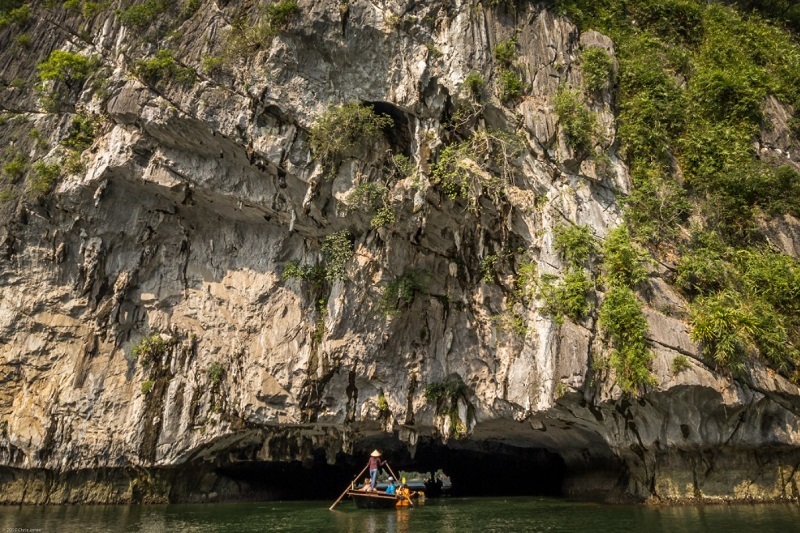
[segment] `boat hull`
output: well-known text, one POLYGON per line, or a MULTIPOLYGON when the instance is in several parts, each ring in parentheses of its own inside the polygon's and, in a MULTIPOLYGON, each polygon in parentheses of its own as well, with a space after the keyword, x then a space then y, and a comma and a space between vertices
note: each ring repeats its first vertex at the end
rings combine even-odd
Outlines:
POLYGON ((347 493, 354 501, 358 509, 373 509, 392 508, 396 507, 397 499, 395 496, 383 493, 372 493, 352 490, 347 493))

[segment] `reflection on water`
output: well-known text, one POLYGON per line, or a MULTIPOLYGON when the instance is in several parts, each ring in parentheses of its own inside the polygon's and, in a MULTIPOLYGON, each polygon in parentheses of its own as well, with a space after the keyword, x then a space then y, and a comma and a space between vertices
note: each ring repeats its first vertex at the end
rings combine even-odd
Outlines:
POLYGON ((800 523, 800 505, 733 505, 662 507, 614 506, 549 499, 520 497, 429 500, 426 505, 390 510, 357 510, 351 502, 343 502, 332 512, 327 510, 331 502, 272 502, 231 504, 140 506, 0 507, 0 528, 7 532, 19 527, 31 531, 76 533, 115 532, 140 532, 157 533, 178 531, 190 533, 216 531, 255 532, 328 531, 354 533, 384 533, 492 531, 570 532, 575 531, 609 532, 636 531, 676 533, 754 531, 797 531, 800 523))

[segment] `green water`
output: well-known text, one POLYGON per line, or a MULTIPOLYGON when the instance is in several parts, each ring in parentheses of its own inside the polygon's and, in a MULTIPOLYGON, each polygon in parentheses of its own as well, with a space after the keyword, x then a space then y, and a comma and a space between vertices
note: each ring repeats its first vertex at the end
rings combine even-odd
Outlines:
POLYGON ((322 531, 368 533, 496 531, 501 532, 627 532, 631 531, 676 533, 749 531, 754 532, 784 532, 800 531, 800 505, 733 505, 662 507, 613 506, 539 498, 454 498, 429 501, 415 509, 380 510, 357 510, 351 502, 343 502, 333 512, 327 511, 331 502, 276 502, 194 505, 140 506, 0 507, 0 527, 3 533, 12 533, 17 527, 29 531, 79 533, 112 532, 318 532, 322 531))

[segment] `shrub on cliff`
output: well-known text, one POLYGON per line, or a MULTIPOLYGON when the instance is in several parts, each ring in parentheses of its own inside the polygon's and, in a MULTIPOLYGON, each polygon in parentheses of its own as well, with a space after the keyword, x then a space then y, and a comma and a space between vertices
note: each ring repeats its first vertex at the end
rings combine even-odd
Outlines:
POLYGON ((354 255, 352 237, 347 229, 332 233, 324 238, 321 250, 323 259, 325 263, 325 278, 329 281, 343 280, 347 278, 345 268, 347 263, 354 255))
POLYGON ((310 143, 313 154, 323 162, 331 162, 351 152, 360 145, 368 143, 381 133, 382 129, 393 125, 392 119, 386 115, 376 114, 371 106, 367 106, 354 102, 343 105, 331 107, 320 116, 310 131, 310 143))
POLYGON ((414 300, 416 295, 427 290, 430 273, 424 270, 412 270, 396 278, 385 287, 381 299, 381 304, 384 315, 393 315, 397 314, 402 310, 408 308, 414 300))
POLYGON ((479 100, 484 88, 486 84, 486 80, 481 74, 476 71, 470 71, 466 77, 464 82, 464 86, 469 92, 472 97, 479 100))
POLYGON ((39 161, 32 166, 33 173, 29 176, 29 188, 31 196, 36 199, 42 198, 50 192, 57 182, 61 175, 61 167, 58 163, 48 164, 43 161, 39 161))
POLYGON ((22 1, 18 0, 5 0, 0 3, 0 30, 13 24, 20 26, 24 26, 28 24, 32 18, 30 6, 22 1))
POLYGON ((147 365, 153 363, 158 363, 168 352, 174 343, 165 339, 160 334, 156 333, 152 335, 144 337, 132 348, 131 355, 135 357, 143 365, 147 365))
POLYGON ((61 50, 54 50, 47 59, 41 62, 37 66, 40 81, 36 89, 40 96, 43 107, 48 111, 55 112, 60 110, 68 99, 77 96, 77 92, 82 88, 85 82, 97 69, 100 65, 99 59, 95 57, 87 57, 80 54, 61 50))
POLYGON ((609 231, 603 247, 603 276, 605 285, 622 285, 633 287, 647 278, 647 272, 645 266, 648 256, 642 249, 631 240, 630 235, 626 227, 622 225, 609 231))
POLYGON ((229 58, 240 58, 247 59, 248 55, 261 48, 268 47, 274 37, 287 28, 289 21, 300 12, 299 5, 293 0, 284 0, 264 5, 262 4, 247 16, 239 16, 232 21, 230 30, 227 35, 224 47, 224 55, 229 58))
POLYGON ((517 43, 515 39, 511 39, 506 41, 502 41, 497 44, 494 51, 494 56, 500 67, 505 68, 510 68, 516 56, 516 49, 517 43))
POLYGON ((562 324, 565 317, 577 322, 585 318, 592 309, 593 305, 589 295, 594 285, 582 268, 570 268, 562 281, 556 281, 556 277, 545 275, 541 277, 539 295, 544 304, 542 311, 547 314, 551 315, 558 324, 562 324))
POLYGON ((78 88, 98 66, 99 62, 95 57, 87 57, 77 53, 60 50, 54 50, 47 59, 38 64, 39 77, 40 81, 45 82, 51 81, 56 82, 62 82, 70 88, 78 88))
POLYGON ((553 102, 559 125, 566 138, 568 145, 581 154, 588 155, 592 148, 597 128, 597 118, 586 106, 579 91, 562 86, 554 98, 553 102))
POLYGON ((298 3, 293 0, 283 0, 271 4, 265 7, 264 10, 267 21, 271 28, 277 30, 285 28, 292 17, 299 13, 300 9, 298 3))
POLYGON ((468 139, 448 145, 443 149, 433 170, 433 181, 450 199, 465 198, 472 210, 477 210, 479 197, 484 196, 497 203, 504 193, 507 186, 513 182, 515 160, 524 152, 525 144, 517 135, 495 130, 481 130, 476 132, 468 139))
POLYGON ((655 377, 651 374, 649 368, 653 356, 646 339, 648 327, 641 305, 631 289, 623 285, 613 285, 606 294, 599 313, 598 323, 610 341, 613 349, 609 362, 615 371, 618 385, 627 393, 633 393, 641 390, 644 386, 656 383, 655 377))
POLYGON ((591 47, 582 51, 581 56, 581 71, 583 75, 585 89, 590 93, 595 93, 606 89, 610 86, 613 63, 611 56, 604 49, 596 47, 591 47))
POLYGON ((180 66, 175 59, 173 51, 163 49, 158 51, 155 57, 147 59, 142 59, 135 62, 134 69, 135 74, 144 82, 154 85, 162 81, 173 81, 183 84, 192 84, 196 78, 196 73, 192 68, 180 66))
POLYGON ((69 132, 67 137, 61 141, 61 145, 76 152, 82 152, 88 148, 94 141, 98 124, 97 117, 81 113, 73 116, 72 119, 69 132))
POLYGON ((116 11, 117 16, 123 24, 138 30, 143 30, 155 23, 170 7, 170 2, 167 0, 148 0, 142 3, 132 5, 125 9, 116 11))
POLYGON ((562 260, 569 265, 578 268, 584 266, 590 258, 596 254, 597 248, 594 237, 589 227, 585 225, 570 225, 556 227, 554 230, 553 249, 558 253, 562 260))
POLYGON ((225 372, 225 368, 218 362, 213 362, 207 369, 207 373, 212 387, 216 387, 222 380, 224 376, 225 372))
POLYGON ((20 180, 24 176, 28 166, 28 158, 21 154, 15 154, 8 162, 3 165, 2 172, 4 178, 9 178, 12 182, 20 180))

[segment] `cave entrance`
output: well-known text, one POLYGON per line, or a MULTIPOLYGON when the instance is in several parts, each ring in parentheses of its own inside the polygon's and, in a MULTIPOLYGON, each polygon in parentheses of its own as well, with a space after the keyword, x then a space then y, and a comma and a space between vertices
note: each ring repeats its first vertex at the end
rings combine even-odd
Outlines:
MULTIPOLYGON (((448 493, 453 496, 506 496, 519 495, 542 496, 560 496, 567 469, 561 455, 543 449, 486 442, 444 444, 437 440, 431 439, 418 441, 413 458, 405 444, 397 440, 383 437, 360 442, 352 455, 339 454, 334 464, 329 464, 322 449, 303 462, 279 462, 243 461, 218 467, 215 472, 222 486, 237 487, 234 491, 224 490, 221 495, 239 493, 241 499, 269 500, 274 499, 335 499, 365 465, 370 452, 374 449, 380 449, 394 472, 419 473, 416 480, 427 479, 431 472, 441 471, 451 484, 448 493)), ((380 478, 386 480, 388 472, 380 478)))

